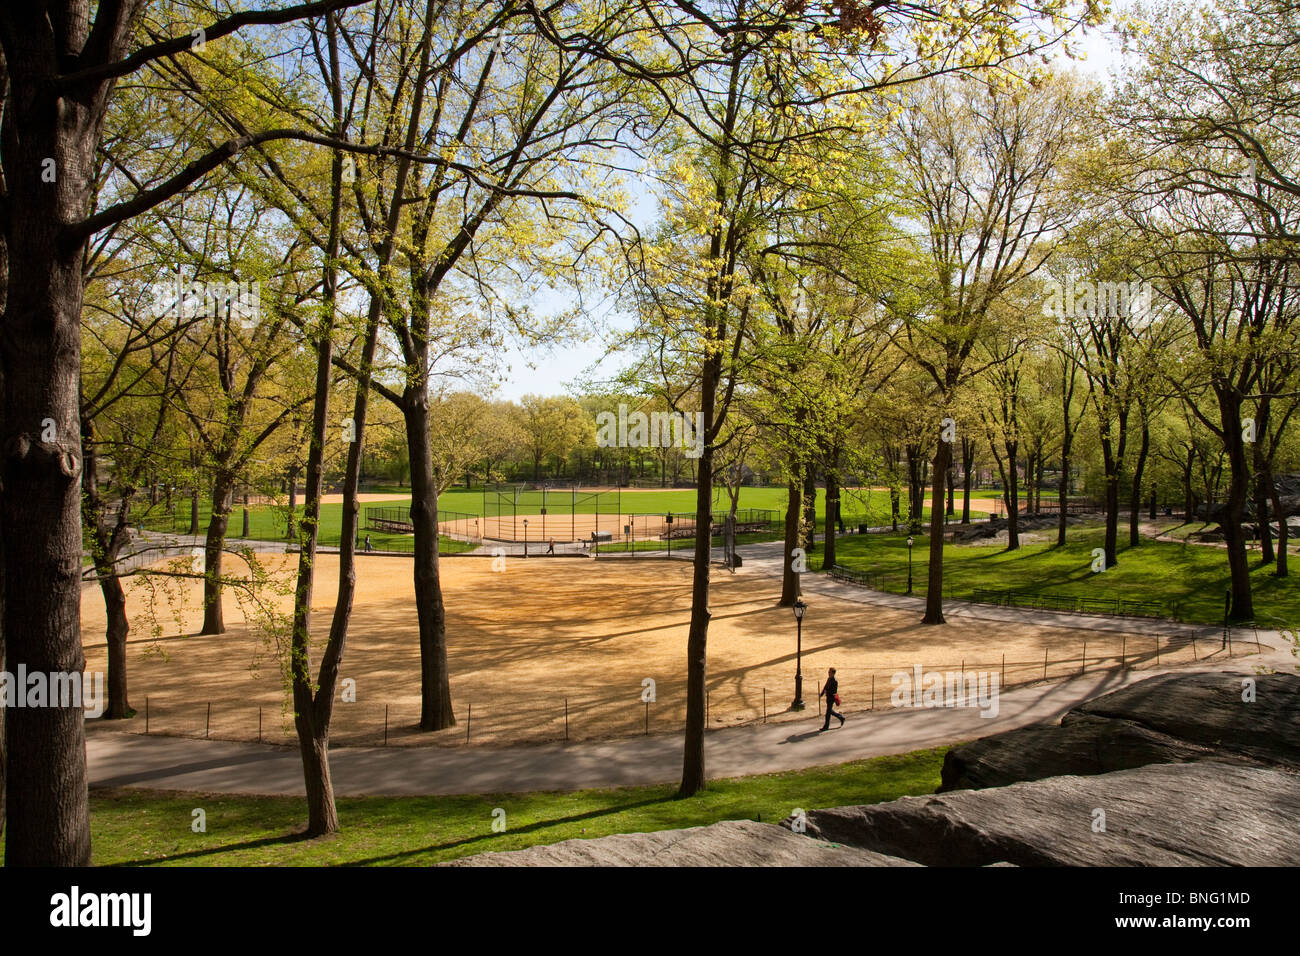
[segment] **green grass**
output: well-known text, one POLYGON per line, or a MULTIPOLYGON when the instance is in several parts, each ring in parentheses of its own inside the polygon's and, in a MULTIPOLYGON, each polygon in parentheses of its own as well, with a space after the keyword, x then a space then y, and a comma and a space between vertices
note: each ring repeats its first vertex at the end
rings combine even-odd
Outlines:
POLYGON ((775 824, 795 810, 872 803, 935 792, 946 747, 799 771, 714 781, 702 792, 689 799, 674 799, 675 786, 447 797, 343 798, 337 802, 343 830, 329 838, 300 840, 306 812, 302 798, 225 796, 126 790, 92 791, 90 800, 94 864, 99 865, 261 866, 268 865, 424 865, 486 851, 512 850, 569 839, 697 826, 732 819, 758 819, 775 824), (206 813, 206 833, 191 832, 192 810, 200 806, 206 813), (506 831, 493 833, 493 809, 505 810, 506 831))
MULTIPOLYGON (((976 588, 1008 590, 1022 595, 1046 590, 1073 596, 1176 603, 1181 620, 1210 624, 1222 622, 1225 591, 1230 583, 1225 549, 1193 544, 1143 540, 1139 548, 1119 547, 1117 565, 1099 573, 1092 573, 1093 550, 1104 545, 1104 528, 1100 525, 1070 526, 1065 548, 1056 548, 1054 530, 1048 533, 1052 543, 1026 544, 1010 553, 1000 545, 944 545, 944 591, 958 598, 969 597, 976 588)), ((837 564, 857 570, 881 572, 892 576, 885 584, 890 591, 904 591, 909 561, 905 535, 850 536, 837 540, 837 564)), ((1257 552, 1251 555, 1253 592, 1257 619, 1262 623, 1294 625, 1300 621, 1300 577, 1276 578, 1271 565, 1260 566, 1257 552)), ((929 538, 924 535, 916 537, 913 553, 914 592, 926 593, 929 538)), ((1121 532, 1121 542, 1127 542, 1127 528, 1121 532)))
MULTIPOLYGON (((624 490, 617 501, 622 514, 689 514, 694 512, 695 492, 688 489, 656 490, 624 490)), ((890 524, 890 504, 887 492, 844 492, 841 508, 846 525, 884 526, 890 524)), ((269 541, 285 541, 286 507, 254 506, 249 508, 249 539, 269 541)), ((787 495, 784 488, 742 488, 739 508, 773 510, 784 516, 787 495)), ((189 501, 177 498, 174 515, 168 515, 161 504, 143 522, 151 530, 187 533, 189 528, 189 501)), ((439 507, 441 511, 482 514, 484 504, 481 490, 451 489, 440 495, 439 507)), ((341 526, 342 504, 322 504, 320 542, 326 545, 337 545, 341 526)), ((411 536, 371 531, 372 543, 377 550, 411 550, 411 536)), ((233 538, 243 537, 243 507, 237 502, 229 522, 228 535, 233 538)), ((205 533, 211 517, 210 499, 199 501, 199 533, 205 533)), ((444 537, 440 549, 445 554, 467 549, 463 543, 444 537)), ((825 518, 825 489, 817 489, 817 518, 820 528, 825 518)), ((728 510, 730 501, 720 488, 714 499, 715 510, 728 510)), ((519 506, 517 514, 540 514, 540 503, 519 506)), ((973 501, 998 497, 997 491, 974 491, 973 501)), ((371 504, 399 508, 410 505, 408 499, 371 504)), ((579 503, 580 513, 591 513, 592 503, 579 503)), ((988 511, 972 510, 973 517, 985 517, 988 511)), ((609 504, 612 495, 602 500, 602 508, 609 504)), ((301 517, 304 507, 296 509, 301 517)), ((364 529, 364 505, 361 520, 364 529)), ((399 493, 410 489, 393 489, 399 493)))

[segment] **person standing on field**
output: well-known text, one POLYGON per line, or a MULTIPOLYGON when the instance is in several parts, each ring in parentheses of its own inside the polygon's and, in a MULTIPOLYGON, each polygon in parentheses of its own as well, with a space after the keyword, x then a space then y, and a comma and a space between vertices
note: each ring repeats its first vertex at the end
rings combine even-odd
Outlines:
POLYGON ((826 715, 822 731, 828 730, 830 720, 833 716, 839 718, 841 728, 845 721, 844 716, 834 710, 833 706, 840 703, 838 695, 838 683, 835 675, 836 671, 833 667, 828 669, 828 677, 818 696, 826 695, 826 715))
POLYGON ((555 541, 553 537, 551 537, 548 542, 548 549, 547 554, 555 554, 555 541))

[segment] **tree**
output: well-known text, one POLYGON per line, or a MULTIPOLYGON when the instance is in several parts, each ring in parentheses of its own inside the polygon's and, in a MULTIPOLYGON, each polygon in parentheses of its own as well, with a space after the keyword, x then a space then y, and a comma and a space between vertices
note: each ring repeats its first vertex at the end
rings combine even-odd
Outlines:
MULTIPOLYGON (((906 343, 913 361, 928 374, 935 390, 934 402, 946 419, 958 389, 979 372, 968 364, 977 342, 986 334, 995 303, 1036 274, 1048 256, 1054 236, 1064 222, 1070 200, 1062 189, 1061 164, 1078 146, 1082 136, 1081 113, 1087 109, 1090 95, 1065 76, 1047 75, 1024 87, 993 78, 930 81, 914 88, 895 126, 895 155, 904 172, 912 209, 921 224, 926 293, 931 306, 907 326, 906 343)), ((935 443, 928 585, 924 623, 941 625, 943 565, 942 498, 952 454, 953 430, 936 421, 929 424, 927 438, 935 443)))
MULTIPOLYGON (((82 457, 79 422, 80 320, 84 288, 83 266, 88 238, 177 194, 248 146, 247 140, 230 140, 199 156, 182 170, 120 203, 95 211, 93 160, 116 81, 163 57, 183 54, 196 40, 188 25, 180 36, 132 48, 144 7, 141 2, 101 3, 93 11, 89 0, 59 0, 41 5, 6 5, 0 12, 0 50, 3 54, 2 189, 0 196, 0 286, 4 291, 0 348, 4 412, 0 441, 5 450, 0 530, 4 542, 5 632, 7 662, 35 671, 73 673, 84 669, 79 627, 82 457)), ((91 859, 82 714, 78 707, 15 709, 6 719, 7 795, 6 862, 10 865, 87 865, 91 859)), ((203 35, 211 43, 247 25, 285 23, 330 9, 358 5, 365 0, 322 0, 268 11, 247 11, 210 24, 203 35)), ((262 139, 292 136, 295 130, 258 133, 262 139)))

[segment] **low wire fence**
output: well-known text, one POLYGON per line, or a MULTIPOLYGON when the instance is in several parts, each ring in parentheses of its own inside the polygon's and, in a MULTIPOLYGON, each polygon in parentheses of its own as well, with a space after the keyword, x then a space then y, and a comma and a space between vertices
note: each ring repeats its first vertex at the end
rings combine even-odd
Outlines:
MULTIPOLYGON (((420 705, 409 696, 392 703, 367 699, 363 680, 355 702, 336 701, 330 739, 336 746, 453 746, 621 738, 660 733, 682 733, 685 727, 686 693, 684 680, 659 680, 651 700, 643 687, 631 686, 623 695, 587 689, 541 689, 525 695, 470 700, 455 693, 457 725, 435 733, 419 731, 420 705)), ((990 694, 1102 670, 1123 671, 1237 657, 1261 652, 1257 634, 1252 642, 1240 629, 1229 629, 1222 640, 1192 635, 1137 635, 1096 633, 1072 646, 1046 645, 1040 658, 988 654, 977 659, 870 667, 837 666, 841 713, 852 715, 907 706, 913 701, 917 676, 939 674, 944 686, 981 687, 990 694)), ((148 695, 124 729, 141 733, 291 745, 296 741, 291 714, 278 703, 228 699, 208 701, 181 695, 148 695)), ((704 702, 708 729, 807 719, 825 714, 819 679, 805 673, 803 710, 793 710, 794 667, 786 678, 736 687, 722 681, 709 688, 704 702)))

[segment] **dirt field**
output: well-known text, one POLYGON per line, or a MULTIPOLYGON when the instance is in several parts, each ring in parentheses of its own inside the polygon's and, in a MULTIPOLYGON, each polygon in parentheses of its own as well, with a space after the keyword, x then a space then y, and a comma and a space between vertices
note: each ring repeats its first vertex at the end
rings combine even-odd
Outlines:
MULTIPOLYGON (((382 743, 387 704, 388 745, 464 745, 471 706, 470 741, 485 744, 564 738, 567 697, 569 737, 576 739, 643 733, 647 724, 642 679, 655 680, 656 701, 648 706, 650 732, 680 732, 685 718, 684 680, 690 565, 660 560, 512 559, 500 573, 488 558, 444 558, 441 564, 448 617, 448 653, 457 727, 434 735, 415 732, 419 714, 418 646, 410 559, 363 556, 342 675, 356 681, 356 702, 336 704, 333 739, 336 744, 382 743)), ((998 625, 933 628, 917 626, 915 615, 813 595, 803 628, 803 671, 809 712, 817 713, 817 690, 828 666, 836 666, 846 712, 862 711, 874 704, 888 707, 891 673, 921 665, 927 669, 1003 670, 1003 686, 1042 679, 1046 651, 1049 678, 1079 671, 1087 639, 1087 667, 1114 666, 1123 648, 1131 666, 1155 663, 1155 643, 1138 622, 1127 638, 1073 629, 998 625)), ((156 606, 164 634, 155 640, 145 613, 145 590, 129 589, 133 629, 129 657, 131 703, 140 713, 125 729, 144 731, 146 695, 151 733, 204 735, 210 703, 212 738, 258 739, 258 707, 262 707, 262 740, 291 742, 291 718, 284 715, 278 666, 247 627, 233 593, 226 596, 224 636, 192 637, 201 619, 198 585, 185 584, 186 606, 174 615, 159 597, 156 606)), ((762 719, 765 692, 768 719, 780 719, 792 699, 796 631, 791 611, 774 607, 780 582, 743 569, 735 574, 715 570, 709 649, 709 726, 762 719)), ((88 672, 106 669, 103 605, 95 589, 82 595, 88 672)), ((316 633, 327 633, 336 590, 337 558, 320 555, 313 613, 316 633)), ((1174 650, 1164 640, 1161 661, 1192 660, 1191 647, 1174 650)), ((283 556, 263 555, 283 571, 293 571, 283 556)), ((1223 653, 1202 641, 1197 654, 1223 653)))

